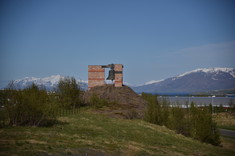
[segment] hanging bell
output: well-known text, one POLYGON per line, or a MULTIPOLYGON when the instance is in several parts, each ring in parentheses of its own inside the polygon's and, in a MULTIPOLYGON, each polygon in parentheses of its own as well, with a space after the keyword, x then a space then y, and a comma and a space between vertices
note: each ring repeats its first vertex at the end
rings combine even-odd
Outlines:
POLYGON ((112 68, 110 71, 109 69, 109 74, 106 80, 112 80, 112 82, 115 78, 115 72, 112 68))

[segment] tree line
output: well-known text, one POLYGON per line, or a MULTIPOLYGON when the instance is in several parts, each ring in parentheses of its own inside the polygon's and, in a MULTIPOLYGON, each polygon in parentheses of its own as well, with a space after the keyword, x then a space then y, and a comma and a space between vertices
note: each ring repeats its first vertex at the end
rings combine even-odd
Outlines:
POLYGON ((8 119, 8 125, 16 125, 25 126, 23 125, 32 126, 38 126, 49 125, 55 123, 57 115, 55 110, 62 109, 69 109, 73 111, 81 106, 82 102, 80 96, 82 92, 75 78, 71 77, 66 77, 60 80, 56 89, 55 92, 48 92, 44 89, 39 87, 34 83, 26 88, 17 90, 14 88, 14 84, 12 83, 9 84, 8 87, 0 92, 0 117, 8 119))
POLYGON ((195 104, 193 102, 186 108, 182 108, 179 106, 170 107, 169 103, 166 99, 159 101, 156 95, 147 94, 143 93, 142 96, 148 103, 148 105, 145 113, 144 120, 154 124, 160 125, 164 125, 170 129, 174 130, 178 133, 182 134, 186 136, 191 137, 200 141, 203 142, 209 143, 215 145, 219 145, 220 143, 220 137, 218 129, 216 123, 213 119, 212 116, 211 105, 208 107, 195 107, 195 104))

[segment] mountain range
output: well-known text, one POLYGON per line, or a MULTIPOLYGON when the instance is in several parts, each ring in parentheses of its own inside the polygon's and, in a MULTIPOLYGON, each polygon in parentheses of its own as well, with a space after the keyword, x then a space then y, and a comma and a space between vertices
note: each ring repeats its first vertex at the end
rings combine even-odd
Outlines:
POLYGON ((188 93, 208 92, 218 90, 235 89, 235 69, 233 68, 202 68, 194 70, 187 72, 186 72, 177 76, 169 78, 163 80, 155 81, 155 80, 148 82, 143 85, 132 87, 133 90, 138 93, 144 92, 151 93, 188 93))
MULTIPOLYGON (((22 79, 20 79, 13 81, 14 87, 14 88, 18 89, 22 89, 27 87, 33 84, 33 83, 40 87, 42 87, 49 91, 53 91, 57 86, 60 79, 64 79, 65 77, 66 76, 57 75, 53 75, 49 77, 40 78, 32 77, 26 77, 22 79)), ((87 85, 87 81, 81 80, 77 80, 82 90, 86 90, 88 86, 87 85)))
MULTIPOLYGON (((150 93, 191 93, 206 92, 220 90, 235 89, 235 68, 201 68, 199 69, 193 70, 173 77, 162 80, 153 80, 145 83, 145 84, 137 86, 130 86, 135 92, 139 93, 143 92, 150 93)), ((54 90, 57 86, 59 80, 66 77, 59 75, 53 75, 49 77, 40 78, 32 77, 25 77, 25 78, 13 81, 14 87, 18 89, 22 89, 34 83, 39 86, 44 86, 48 91, 54 90)), ((81 80, 77 80, 82 90, 87 90, 88 85, 87 81, 81 80)), ((129 83, 124 83, 127 85, 129 83)))

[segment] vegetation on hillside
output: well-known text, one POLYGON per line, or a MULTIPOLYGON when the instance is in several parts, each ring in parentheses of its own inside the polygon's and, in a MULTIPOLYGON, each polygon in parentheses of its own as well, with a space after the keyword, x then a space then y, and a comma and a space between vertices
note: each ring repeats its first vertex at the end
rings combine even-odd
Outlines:
POLYGON ((219 145, 220 143, 220 139, 218 129, 215 122, 212 117, 211 106, 209 107, 195 107, 193 101, 190 106, 191 107, 183 108, 179 107, 181 106, 170 107, 168 102, 166 100, 160 101, 158 101, 157 96, 143 93, 142 97, 148 101, 148 106, 145 115, 144 120, 154 124, 163 125, 171 129, 176 131, 176 132, 193 138, 199 140, 203 142, 210 143, 214 145, 219 145))
POLYGON ((199 142, 175 133, 179 133, 197 140, 215 145, 220 145, 220 140, 216 124, 212 117, 211 108, 207 107, 200 108, 195 107, 193 103, 188 108, 170 107, 168 100, 158 101, 157 96, 146 94, 141 95, 148 103, 144 118, 145 121, 139 119, 139 112, 135 110, 143 111, 144 106, 128 105, 123 105, 113 102, 108 102, 95 94, 90 97, 89 103, 85 106, 81 98, 83 93, 80 89, 79 86, 74 78, 67 77, 59 82, 56 92, 50 92, 38 87, 34 84, 22 90, 15 90, 14 87, 10 87, 0 92, 0 124, 2 124, 0 131, 0 151, 0 155, 13 154, 18 153, 22 155, 34 155, 37 153, 44 155, 70 154, 68 155, 84 154, 89 151, 92 156, 98 154, 103 155, 117 155, 129 153, 129 155, 206 155, 210 154, 217 155, 231 155, 235 154, 219 147, 213 147, 207 144, 202 144, 199 142), (115 109, 120 112, 127 111, 126 118, 136 120, 129 120, 113 118, 98 114, 102 108, 111 108, 107 110, 115 109), (71 110, 73 113, 77 107, 81 110, 75 115, 69 115, 66 117, 59 117, 55 110, 71 110), (1 122, 3 117, 6 122, 1 122))
POLYGON ((6 124, 10 125, 31 126, 43 126, 53 124, 56 122, 57 114, 56 110, 63 109, 71 109, 75 112, 75 108, 79 107, 81 103, 80 99, 80 95, 81 91, 76 81, 73 77, 67 77, 59 81, 58 88, 55 93, 50 93, 41 87, 40 89, 37 85, 33 84, 26 88, 22 90, 15 90, 12 82, 6 90, 1 91, 0 105, 1 105, 0 111, 1 115, 0 116, 0 120, 2 125, 6 124))
POLYGON ((214 118, 216 122, 217 123, 219 128, 227 129, 230 130, 234 130, 235 132, 235 113, 233 112, 221 112, 223 113, 218 113, 214 114, 214 118))
MULTIPOLYGON (((6 127, 0 130, 0 155, 70 155, 134 155, 186 155, 216 155, 220 156, 222 155, 231 156, 235 154, 235 152, 229 149, 224 149, 224 148, 203 143, 176 133, 163 126, 160 126, 146 122, 142 120, 131 120, 112 118, 86 110, 83 107, 78 114, 58 118, 58 124, 48 127, 26 127, 28 126, 6 127)), ((227 144, 228 147, 232 144, 227 144)))
POLYGON ((2 104, 1 112, 5 115, 4 117, 8 120, 8 124, 11 125, 24 125, 33 126, 46 125, 52 122, 54 122, 56 117, 53 110, 57 107, 52 96, 48 96, 47 92, 45 90, 39 89, 34 83, 30 86, 22 90, 15 90, 11 88, 5 89, 3 93, 2 91, 1 106, 2 104))
POLYGON ((59 103, 61 107, 66 108, 73 109, 73 111, 76 107, 80 107, 81 103, 82 103, 81 100, 80 96, 81 92, 80 88, 75 78, 71 77, 65 77, 64 79, 60 79, 59 84, 58 82, 57 92, 59 96, 59 103))

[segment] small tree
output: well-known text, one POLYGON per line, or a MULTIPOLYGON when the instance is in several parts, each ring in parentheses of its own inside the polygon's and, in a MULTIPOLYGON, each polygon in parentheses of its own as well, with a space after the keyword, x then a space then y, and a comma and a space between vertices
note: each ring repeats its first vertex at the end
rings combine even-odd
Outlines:
POLYGON ((169 103, 165 98, 160 102, 161 110, 160 117, 161 125, 166 125, 167 127, 169 120, 170 114, 170 110, 169 103))
POLYGON ((177 133, 180 133, 184 135, 188 136, 188 121, 186 115, 185 110, 179 106, 175 106, 177 107, 173 107, 172 106, 171 111, 167 127, 170 127, 168 128, 176 130, 177 133))
POLYGON ((80 93, 81 93, 79 85, 77 83, 75 78, 71 77, 65 77, 64 79, 60 79, 59 83, 58 84, 58 89, 59 97, 61 105, 65 108, 72 108, 73 110, 74 111, 76 107, 79 107, 81 103, 80 97, 80 93))
POLYGON ((55 121, 56 117, 54 111, 55 106, 50 100, 45 90, 41 90, 34 84, 33 84, 27 88, 22 90, 18 90, 6 89, 7 94, 6 98, 5 105, 4 105, 7 111, 10 125, 23 125, 36 126, 48 124, 48 122, 55 121))
POLYGON ((219 145, 220 143, 219 133, 215 123, 212 118, 211 106, 209 107, 195 107, 193 102, 192 102, 190 107, 185 109, 179 106, 179 105, 175 107, 169 107, 168 103, 165 99, 159 103, 156 96, 149 94, 142 93, 142 97, 148 102, 148 105, 144 116, 144 120, 148 121, 148 122, 160 125, 164 125, 171 129, 175 130, 178 133, 180 133, 186 136, 189 136, 196 139, 201 141, 204 142, 210 143, 214 145, 219 145))
POLYGON ((153 95, 144 93, 142 93, 142 96, 148 103, 147 109, 144 116, 144 120, 149 122, 151 123, 158 124, 158 117, 159 117, 157 113, 158 112, 157 108, 158 109, 157 105, 158 105, 157 97, 153 95))
POLYGON ((163 99, 160 103, 158 100, 157 95, 147 94, 146 93, 142 93, 142 96, 148 103, 147 109, 144 116, 144 120, 146 120, 146 121, 160 125, 166 125, 168 121, 169 115, 169 108, 168 103, 166 99, 163 99))
POLYGON ((192 137, 203 142, 211 143, 211 144, 215 145, 219 145, 220 143, 219 133, 215 122, 214 122, 212 118, 211 107, 205 107, 201 108, 199 107, 195 107, 193 103, 192 102, 190 109, 190 120, 191 124, 190 129, 190 133, 191 137, 192 137))

